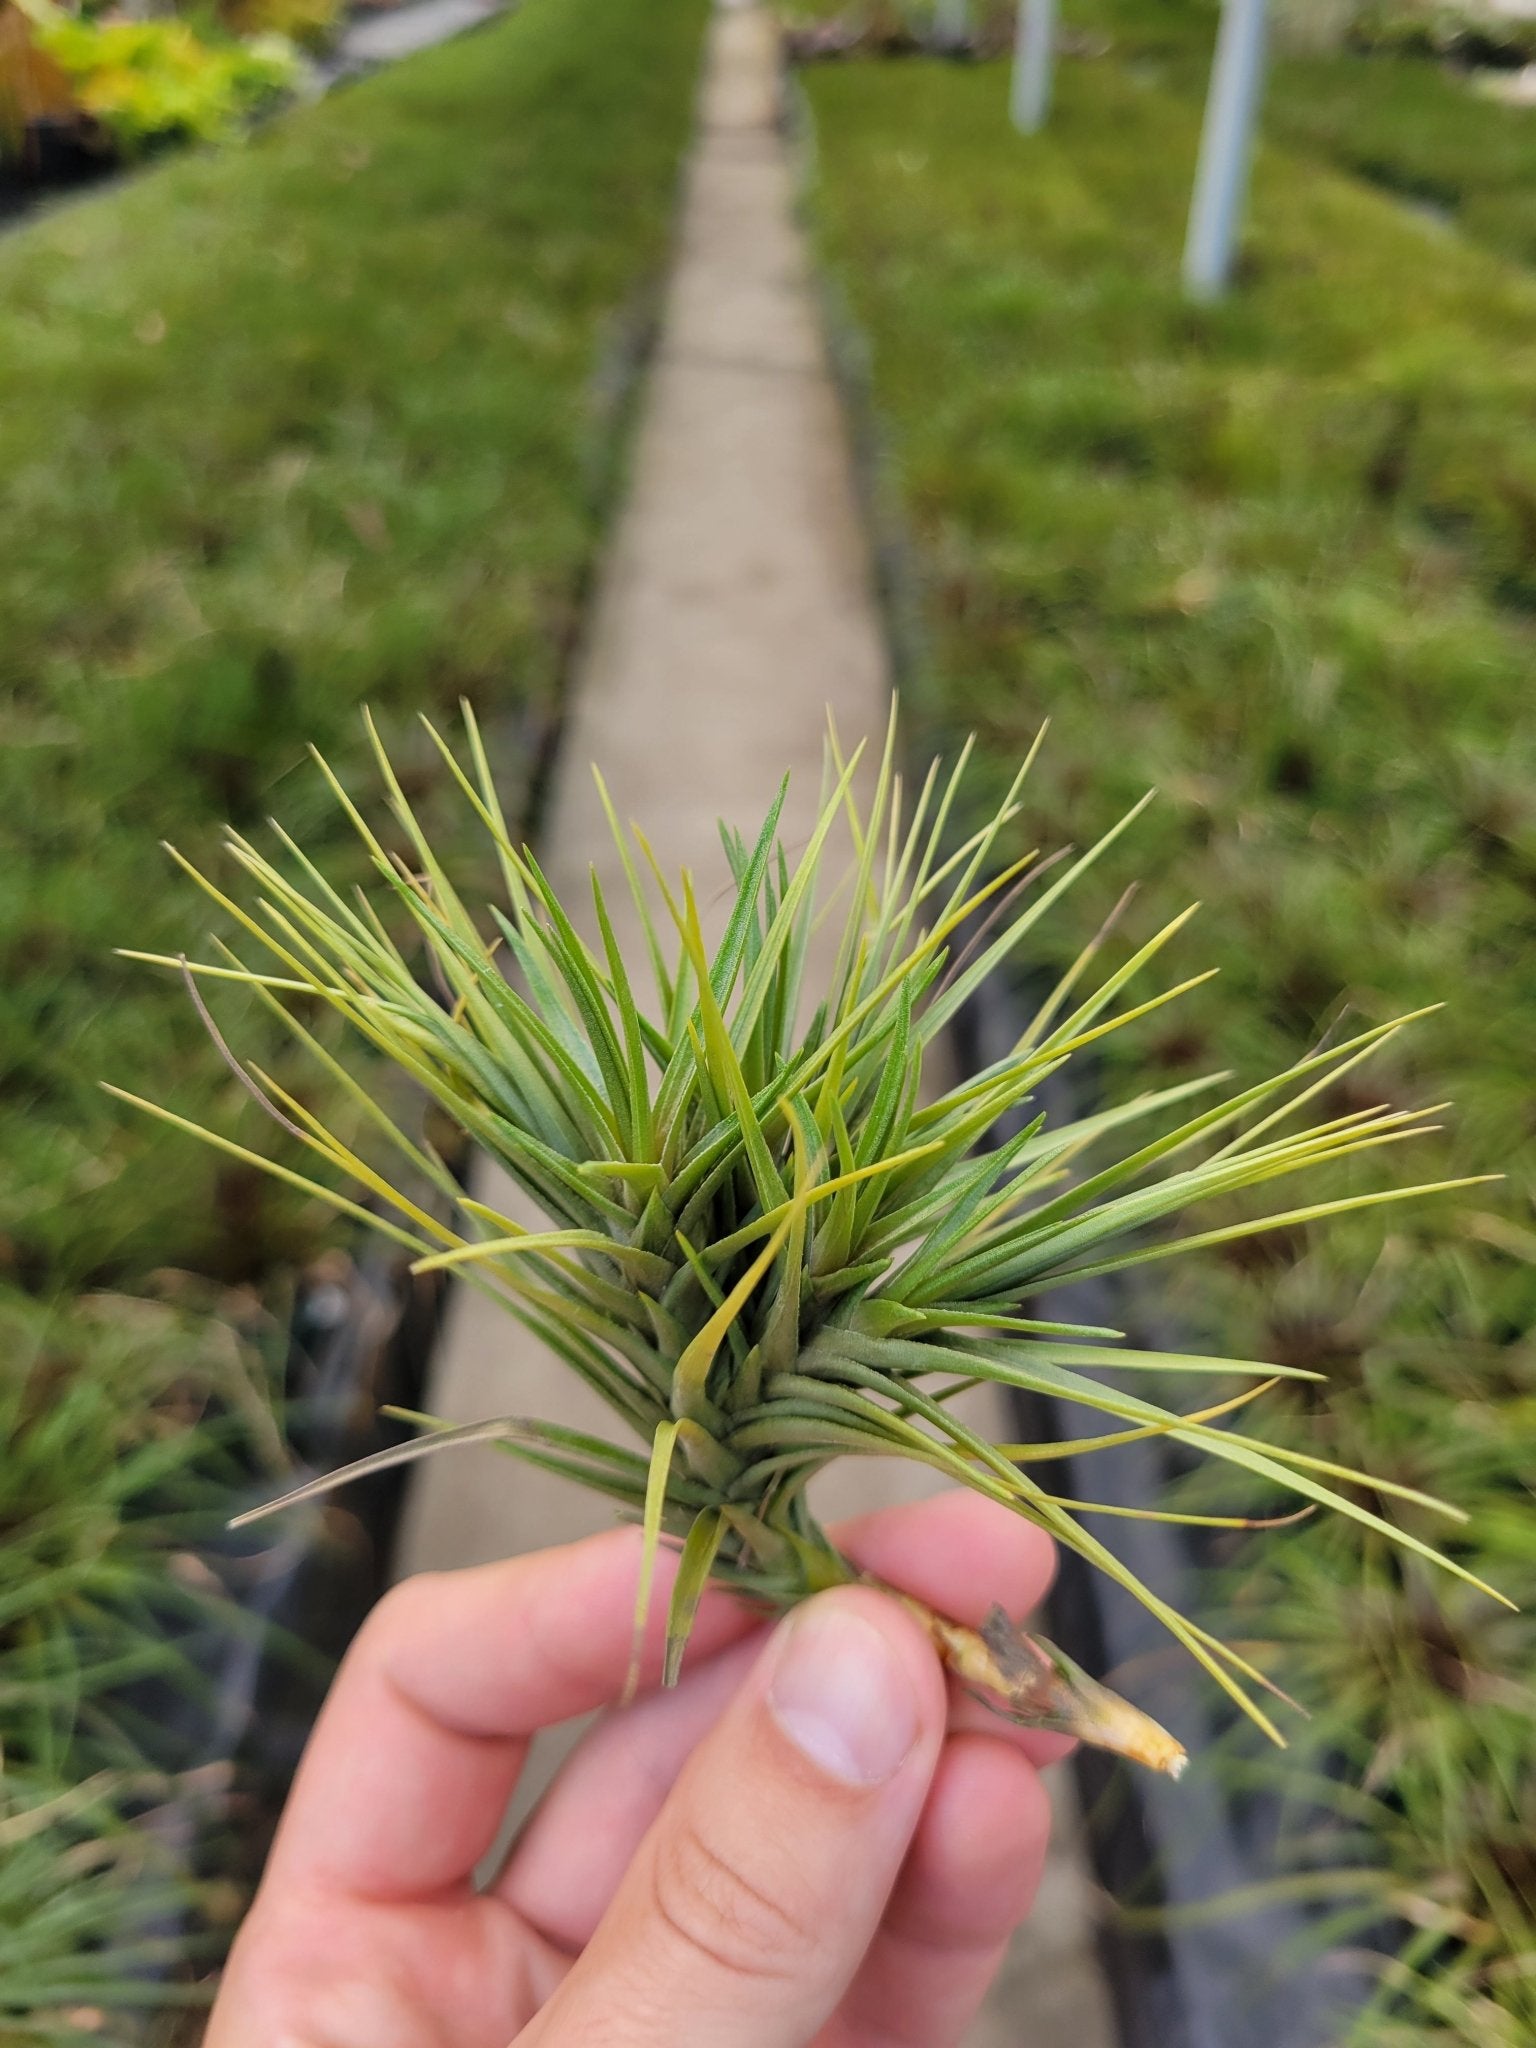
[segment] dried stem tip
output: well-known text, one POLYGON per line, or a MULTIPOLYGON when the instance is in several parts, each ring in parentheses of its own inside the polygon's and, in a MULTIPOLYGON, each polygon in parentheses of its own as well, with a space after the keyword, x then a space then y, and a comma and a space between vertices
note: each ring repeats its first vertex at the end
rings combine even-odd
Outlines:
POLYGON ((991 1610, 980 1632, 948 1619, 912 1597, 896 1592, 895 1596, 929 1633, 944 1663, 966 1689, 994 1711, 1018 1724, 1063 1733, 1177 1778, 1188 1761, 1183 1747, 1155 1721, 1088 1675, 1054 1645, 1020 1630, 998 1606, 991 1610))

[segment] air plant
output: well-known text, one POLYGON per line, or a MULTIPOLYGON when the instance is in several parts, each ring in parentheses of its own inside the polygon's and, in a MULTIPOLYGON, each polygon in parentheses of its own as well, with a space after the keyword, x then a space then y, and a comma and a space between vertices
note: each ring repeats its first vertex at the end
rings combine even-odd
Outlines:
MULTIPOLYGON (((1037 1107, 1041 1085, 1082 1049, 1160 1008, 1206 977, 1142 995, 1139 985, 1191 914, 1178 916, 1110 972, 1090 943, 1005 1055, 929 1098, 924 1058, 984 978, 1001 969, 1141 810, 1076 858, 1010 851, 1037 742, 993 816, 968 835, 956 827, 966 754, 945 774, 934 764, 909 808, 888 738, 866 805, 833 736, 818 819, 798 856, 778 843, 783 787, 754 840, 721 827, 732 884, 722 937, 710 949, 691 875, 667 879, 638 828, 627 835, 603 793, 640 943, 626 952, 594 871, 589 939, 505 821, 479 731, 467 710, 467 760, 426 728, 496 853, 504 899, 475 913, 425 837, 376 733, 378 767, 410 860, 391 853, 322 759, 318 764, 370 854, 380 891, 346 897, 280 827, 278 859, 231 832, 228 850, 256 892, 243 903, 179 862, 261 954, 223 942, 205 963, 135 953, 181 972, 212 1030, 198 987, 232 981, 253 992, 313 1055, 377 1141, 352 1142, 264 1072, 232 1065, 275 1118, 326 1170, 317 1180, 131 1095, 123 1098, 304 1189, 409 1248, 418 1271, 450 1269, 488 1291, 602 1397, 638 1447, 518 1416, 453 1428, 423 1416, 424 1437, 285 1495, 282 1507, 387 1461, 486 1441, 605 1495, 644 1528, 636 1639, 661 1542, 681 1547, 667 1620, 664 1682, 675 1681, 702 1589, 713 1578, 775 1611, 857 1575, 811 1512, 807 1484, 836 1458, 907 1457, 1027 1518, 1130 1590, 1264 1730, 1282 1738, 1254 1693, 1271 1685, 1249 1661, 1145 1587, 1087 1526, 1104 1508, 1053 1491, 1050 1472, 1067 1453, 1161 1434, 1271 1484, 1291 1504, 1332 1510, 1467 1579, 1466 1570, 1355 1498, 1349 1468, 1218 1425, 1296 1367, 1129 1349, 1116 1331, 1033 1317, 1031 1302, 1064 1283, 1428 1189, 1362 1192, 1231 1222, 1227 1198, 1415 1135, 1425 1116, 1381 1107, 1283 1128, 1408 1020, 1377 1025, 1232 1093, 1226 1075, 1162 1089, 1061 1125, 1037 1107), (538 1205, 550 1227, 533 1231, 462 1190, 440 1155, 377 1105, 372 1086, 309 1027, 318 1003, 389 1060, 538 1205), (1075 1442, 992 1443, 957 1418, 950 1397, 981 1382, 1058 1397, 1102 1413, 1104 1432, 1075 1442), (1216 1376, 1224 1398, 1180 1412, 1121 1385, 1143 1374, 1216 1376), (1161 1227, 1213 1201, 1223 1219, 1196 1230, 1161 1227), (836 890, 826 888, 837 833, 851 845, 836 890), (833 963, 812 985, 813 937, 833 963), (1015 1135, 991 1142, 1000 1121, 1023 1110, 1015 1135)), ((1012 1719, 1062 1729, 1176 1774, 1185 1756, 1175 1739, 997 1610, 979 1633, 908 1599, 959 1680, 1012 1719)), ((1372 1494, 1454 1514, 1410 1487, 1378 1479, 1372 1494)))

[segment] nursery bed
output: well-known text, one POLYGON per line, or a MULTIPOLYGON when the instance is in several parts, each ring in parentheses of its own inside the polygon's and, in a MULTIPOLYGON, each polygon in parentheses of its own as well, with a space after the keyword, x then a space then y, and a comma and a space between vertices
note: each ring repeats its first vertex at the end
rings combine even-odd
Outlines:
MULTIPOLYGON (((6 391, 6 488, 0 510, 1 849, 0 1302, 36 1339, 9 1352, 0 1395, 49 1419, 47 1493, 29 1482, 21 1523, 55 1511, 124 1592, 127 1671, 156 1666, 155 1614, 209 1583, 195 1556, 238 1483, 271 1485, 209 1408, 203 1334, 223 1359, 230 1330, 256 1329, 277 1384, 324 1342, 331 1419, 299 1449, 321 1460, 365 1446, 381 1356, 411 1392, 433 1321, 415 1297, 386 1349, 397 1261, 353 1268, 327 1214, 105 1098, 105 1078, 268 1149, 286 1144, 224 1064, 175 978, 115 957, 113 948, 194 949, 207 919, 156 843, 165 836, 218 873, 219 820, 261 839, 268 811, 334 854, 333 804, 304 749, 314 739, 349 782, 367 756, 361 706, 377 711, 423 814, 439 822, 442 769, 410 721, 473 700, 505 774, 508 815, 531 825, 664 260, 705 15, 703 0, 527 0, 515 16, 267 127, 240 150, 182 158, 9 235, 0 248, 0 379, 6 391), (124 1311, 176 1317, 152 1398, 107 1345, 75 1339, 76 1299, 108 1290, 124 1311), (72 1434, 75 1406, 111 1444, 163 1443, 164 1482, 148 1547, 120 1528, 121 1486, 72 1434)), ((107 1688, 86 1732, 73 1723, 67 1673, 79 1611, 45 1574, 25 1611, 59 1633, 55 1676, 37 1677, 33 1621, 0 1621, 0 1663, 23 1678, 0 1711, 11 1798, 26 1808, 66 1794, 61 1828, 32 1836, 64 1869, 81 1832, 106 1844, 94 1925, 106 1944, 85 1968, 41 1860, 0 1903, 8 1938, 38 1974, 8 1979, 0 2030, 19 2043, 130 2037, 131 2015, 216 1942, 226 1891, 190 1899, 174 1856, 153 1888, 133 1859, 149 1733, 138 1705, 107 1688), (75 1807, 73 1787, 104 1749, 124 1773, 75 1807)), ((388 1515, 337 1545, 335 1517, 290 1581, 306 1598, 282 1615, 332 1652, 380 1579, 388 1515)), ((241 1716, 230 1685, 266 1684, 226 1611, 200 1621, 197 1682, 162 1657, 168 1681, 209 1710, 202 1740, 241 1716)), ((296 1071, 262 1018, 216 1001, 221 1021, 259 1061, 296 1071)), ((299 1735, 309 1660, 282 1718, 287 1749, 261 1766, 273 1788, 299 1735)), ((297 1424, 316 1427, 312 1372, 289 1378, 297 1424)), ((271 1610, 273 1584, 236 1570, 259 1615, 271 1610)), ((303 1098, 323 1115, 336 1108, 307 1076, 303 1098)))
MULTIPOLYGON (((1424 226, 1386 198, 1300 154, 1261 154, 1244 286, 1225 307, 1196 314, 1179 300, 1176 261, 1197 135, 1196 103, 1105 57, 1063 66, 1053 126, 1037 143, 1011 134, 1001 65, 843 63, 802 74, 816 126, 815 217, 830 278, 863 336, 887 561, 899 534, 913 750, 924 757, 977 728, 984 762, 1012 763, 1046 714, 1053 727, 1033 783, 1029 843, 1086 842, 1153 783, 1162 798, 1105 867, 1099 911, 1143 877, 1124 929, 1138 941, 1195 897, 1206 906, 1171 961, 1170 980, 1219 963, 1221 976, 1104 1053, 1103 1086, 1114 1093, 1219 1067, 1268 1072, 1324 1031, 1448 998, 1331 1106, 1457 1098, 1444 1135, 1378 1170, 1403 1181, 1502 1167, 1508 1182, 1328 1234, 1279 1233, 1260 1254, 1175 1268, 1155 1311, 1203 1348, 1327 1370, 1327 1397, 1274 1404, 1274 1428, 1466 1503, 1473 1515, 1459 1552, 1527 1606, 1536 1583, 1528 1525, 1536 1243, 1527 1055, 1536 1000, 1528 969, 1536 870, 1536 725, 1531 716, 1533 541, 1522 511, 1536 457, 1536 286, 1486 252, 1442 238, 1428 264, 1424 226)), ((1270 1879, 1326 1904, 1317 1938, 1369 1949, 1384 1922, 1415 1919, 1397 2034, 1379 2010, 1350 2039, 1514 2044, 1529 2032, 1536 1911, 1526 1855, 1536 1813, 1528 1624, 1314 1528, 1275 1533, 1251 1557, 1224 1546, 1207 1599, 1316 1710, 1283 1768, 1224 1745, 1219 1769, 1236 1785, 1263 1779, 1297 1815, 1328 1803, 1334 1823, 1308 1842, 1296 1826, 1270 1879)), ((1038 969, 1065 964, 1093 931, 1092 910, 1042 936, 1038 969)), ((1209 1512, 1262 1506, 1229 1491, 1190 1503, 1209 1512)))

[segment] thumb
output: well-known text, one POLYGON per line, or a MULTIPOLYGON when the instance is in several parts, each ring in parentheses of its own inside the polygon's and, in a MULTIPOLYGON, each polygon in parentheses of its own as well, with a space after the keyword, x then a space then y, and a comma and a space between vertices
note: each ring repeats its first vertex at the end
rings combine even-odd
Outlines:
POLYGON ((943 1676, 930 1643, 896 1604, 866 1588, 832 1591, 799 1608, 780 1626, 735 1700, 693 1756, 639 1850, 595 1935, 551 2001, 519 2039, 521 2048, 801 2048, 833 2013, 873 1938, 921 1812, 944 1736, 947 1704, 943 1676))

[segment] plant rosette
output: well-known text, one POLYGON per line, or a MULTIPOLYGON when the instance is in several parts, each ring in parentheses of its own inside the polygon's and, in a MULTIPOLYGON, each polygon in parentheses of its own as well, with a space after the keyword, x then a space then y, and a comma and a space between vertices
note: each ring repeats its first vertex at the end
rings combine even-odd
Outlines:
MULTIPOLYGON (((368 1469, 487 1442, 606 1496, 644 1529, 637 1636, 662 1541, 681 1549, 668 1615, 664 1682, 675 1682, 701 1594, 711 1578, 776 1611, 856 1575, 811 1512, 808 1483, 839 1457, 909 1458, 1027 1518, 1128 1589, 1270 1737, 1283 1738, 1257 1694, 1278 1690, 1252 1662, 1142 1584, 1088 1526, 1116 1509, 1054 1492, 1050 1469, 1071 1453, 1161 1436, 1270 1484, 1290 1513, 1328 1509, 1494 1594, 1458 1563, 1354 1496, 1363 1474, 1238 1431, 1225 1418, 1300 1368, 1127 1348, 1119 1332, 1030 1316, 1042 1291, 1261 1232, 1435 1191, 1395 1186, 1230 1218, 1233 1197, 1414 1137, 1430 1113, 1380 1107, 1294 1122, 1409 1020, 1379 1024, 1235 1091, 1226 1074, 1161 1089, 1062 1125, 1029 1108, 1044 1081, 1082 1050, 1171 1003, 1207 976, 1141 991, 1188 910, 1108 971, 1099 960, 1113 917, 1055 985, 1008 1053, 929 1099, 922 1088, 925 1054, 984 979, 1013 958, 1144 806, 1082 854, 1014 852, 1034 746, 993 817, 964 839, 950 831, 967 759, 931 769, 909 805, 889 735, 865 802, 833 735, 817 824, 797 858, 777 842, 784 788, 753 841, 721 826, 733 887, 720 942, 707 945, 692 876, 667 880, 638 828, 626 833, 602 792, 642 942, 626 955, 595 873, 590 943, 530 852, 511 840, 478 728, 466 707, 466 760, 427 728, 496 854, 505 899, 474 915, 420 827, 383 746, 373 737, 392 824, 410 858, 391 852, 322 759, 318 764, 373 860, 380 891, 348 899, 281 827, 275 859, 232 831, 228 851, 253 888, 246 902, 180 861, 241 935, 206 962, 131 952, 179 972, 232 1069, 321 1172, 319 1179, 132 1095, 123 1099, 293 1183, 410 1249, 418 1270, 451 1269, 490 1294, 601 1396, 639 1448, 520 1415, 455 1428, 421 1415, 422 1437, 300 1487, 270 1507, 299 1503, 368 1469), (319 1003, 404 1073, 448 1121, 502 1166, 549 1220, 533 1231, 463 1191, 437 1152, 381 1109, 365 1077, 322 1045, 307 1021, 319 1003), (199 991, 230 983, 251 992, 325 1068, 377 1136, 377 1153, 357 1151, 293 1094, 228 1050, 199 991), (994 1444, 956 1417, 951 1397, 980 1382, 1057 1396, 1102 1414, 1102 1432, 1066 1442, 994 1444), (1178 1410, 1120 1386, 1146 1375, 1215 1379, 1221 1397, 1178 1410), (812 932, 827 923, 836 941, 831 970, 811 984, 812 932), (1000 1144, 988 1134, 1023 1107, 1023 1128, 1000 1144), (1213 1203, 1221 1220, 1193 1229, 1179 1220, 1213 1203)), ((979 1633, 908 1600, 958 1680, 1010 1719, 1067 1732, 1176 1775, 1186 1758, 1176 1739, 998 1610, 979 1633)), ((1370 1498, 1459 1518, 1418 1490, 1376 1476, 1370 1498)), ((1248 1528, 1251 1517, 1148 1510, 1147 1515, 1248 1528)))

